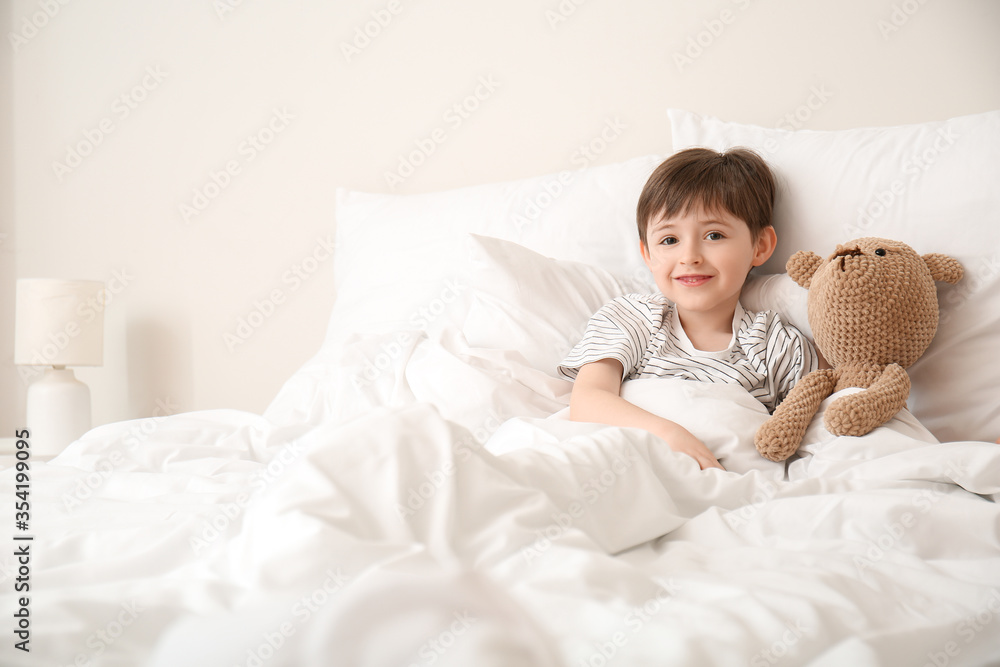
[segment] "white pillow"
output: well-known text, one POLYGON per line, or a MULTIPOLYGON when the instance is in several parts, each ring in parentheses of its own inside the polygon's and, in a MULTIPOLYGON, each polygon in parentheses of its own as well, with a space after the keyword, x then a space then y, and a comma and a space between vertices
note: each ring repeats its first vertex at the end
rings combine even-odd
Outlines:
MULTIPOLYGON (((787 258, 797 250, 810 250, 827 257, 837 244, 867 235, 904 241, 920 253, 941 252, 955 257, 965 266, 966 278, 955 286, 938 283, 941 321, 934 343, 912 369, 911 411, 941 440, 995 440, 1000 434, 1000 189, 1000 111, 914 125, 834 131, 790 131, 730 123, 680 110, 669 110, 674 150, 700 145, 719 150, 738 145, 755 149, 770 163, 780 183, 773 222, 780 239, 776 253, 763 270, 782 273, 787 258)), ((800 306, 784 314, 799 327, 804 309, 800 306)), ((795 287, 771 285, 766 293, 794 294, 795 287)), ((806 292, 798 288, 803 303, 806 292)))
POLYGON ((413 195, 368 194, 339 189, 337 193, 335 284, 338 292, 327 333, 327 341, 403 328, 434 329, 444 324, 465 319, 464 305, 455 295, 463 289, 455 282, 462 242, 469 232, 510 240, 550 257, 600 266, 616 278, 643 291, 656 289, 639 253, 634 211, 641 188, 663 157, 647 156, 620 163, 552 174, 513 182, 483 185, 442 192, 413 195))
POLYGON ((432 252, 440 252, 442 260, 429 263, 418 277, 399 289, 412 296, 418 293, 429 293, 432 299, 414 310, 392 314, 375 323, 374 314, 392 310, 392 303, 381 302, 368 323, 389 330, 364 334, 367 338, 394 331, 424 330, 433 336, 441 335, 446 328, 459 329, 469 347, 512 352, 521 356, 526 365, 558 379, 557 366, 569 351, 582 337, 589 319, 599 308, 618 296, 636 290, 603 269, 583 263, 549 258, 514 242, 475 234, 465 234, 442 240, 432 252), (390 318, 413 312, 415 316, 406 318, 405 326, 397 326, 390 318))
POLYGON ((472 234, 469 239, 469 261, 460 279, 468 286, 470 301, 466 318, 461 327, 470 346, 520 352, 531 367, 557 377, 557 366, 583 335, 590 317, 601 307, 617 296, 635 291, 603 269, 583 263, 551 259, 515 243, 472 234))

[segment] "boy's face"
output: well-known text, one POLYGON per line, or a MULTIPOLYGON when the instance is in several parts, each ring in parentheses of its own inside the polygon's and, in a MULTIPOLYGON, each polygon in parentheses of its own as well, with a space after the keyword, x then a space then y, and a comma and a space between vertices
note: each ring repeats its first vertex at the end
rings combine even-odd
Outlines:
POLYGON ((727 317, 731 318, 749 270, 764 263, 774 250, 776 240, 773 228, 767 227, 754 242, 746 222, 723 210, 706 211, 701 205, 693 205, 684 212, 667 219, 662 213, 650 220, 646 233, 646 244, 641 244, 643 257, 663 295, 675 303, 680 314, 695 313, 718 316, 722 322, 727 317))

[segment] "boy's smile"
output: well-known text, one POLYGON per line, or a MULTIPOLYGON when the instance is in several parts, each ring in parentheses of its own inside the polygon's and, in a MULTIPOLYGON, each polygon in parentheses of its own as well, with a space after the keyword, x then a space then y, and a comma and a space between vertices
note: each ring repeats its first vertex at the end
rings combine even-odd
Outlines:
POLYGON ((709 275, 683 275, 675 278, 675 280, 683 284, 681 285, 694 287, 702 285, 713 277, 709 275))
POLYGON ((749 269, 764 263, 774 250, 775 240, 773 228, 767 227, 754 242, 747 223, 724 210, 707 211, 701 206, 693 205, 687 210, 668 219, 661 215, 651 220, 647 228, 646 243, 641 245, 643 257, 663 295, 676 304, 678 314, 690 337, 696 328, 721 333, 728 329, 731 334, 732 318, 749 269))

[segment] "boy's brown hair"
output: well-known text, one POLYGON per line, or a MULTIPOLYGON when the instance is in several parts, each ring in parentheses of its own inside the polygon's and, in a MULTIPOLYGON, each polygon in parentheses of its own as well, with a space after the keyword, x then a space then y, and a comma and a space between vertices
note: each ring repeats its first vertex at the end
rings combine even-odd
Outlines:
POLYGON ((721 153, 707 148, 691 148, 675 153, 656 168, 644 186, 637 205, 637 227, 642 244, 646 244, 646 232, 649 222, 662 213, 667 218, 682 214, 692 206, 700 205, 709 210, 723 210, 744 221, 748 225, 754 242, 765 228, 771 225, 776 187, 774 176, 765 161, 755 151, 737 146, 721 153))

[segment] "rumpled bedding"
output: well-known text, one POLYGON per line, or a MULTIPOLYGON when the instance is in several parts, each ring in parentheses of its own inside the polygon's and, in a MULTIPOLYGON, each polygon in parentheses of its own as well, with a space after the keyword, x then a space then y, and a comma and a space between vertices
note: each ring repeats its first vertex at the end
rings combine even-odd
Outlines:
MULTIPOLYGON (((470 347, 457 330, 431 337, 421 331, 399 331, 325 348, 289 381, 263 416, 224 409, 99 426, 51 461, 32 463, 31 654, 15 650, 10 633, 1 652, 3 665, 213 666, 334 665, 545 665, 571 667, 613 665, 1000 665, 1000 446, 982 441, 940 443, 906 411, 864 438, 833 437, 822 427, 822 405, 797 456, 782 465, 763 460, 753 451, 752 435, 767 412, 737 387, 668 380, 626 382, 625 397, 684 424, 714 451, 727 470, 705 470, 641 430, 572 422, 564 417, 571 384, 535 369, 517 353, 470 347)), ((0 608, 15 609, 15 561, 6 550, 0 608)), ((14 474, 10 468, 0 473, 3 502, 13 504, 14 474)))

